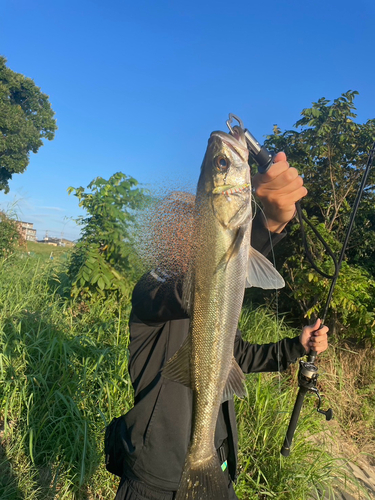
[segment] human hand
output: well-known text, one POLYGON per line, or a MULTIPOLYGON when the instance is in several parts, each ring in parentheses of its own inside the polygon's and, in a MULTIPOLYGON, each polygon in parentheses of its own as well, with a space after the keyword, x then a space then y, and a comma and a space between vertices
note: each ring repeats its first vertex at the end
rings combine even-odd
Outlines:
POLYGON ((327 326, 321 325, 321 320, 317 318, 315 324, 304 327, 301 334, 299 338, 300 342, 305 349, 307 354, 309 354, 310 350, 314 351, 318 354, 324 351, 328 348, 328 339, 327 334, 328 330, 329 330, 327 326))
POLYGON ((289 221, 294 217, 296 209, 294 204, 307 194, 307 190, 303 185, 303 180, 296 169, 289 166, 284 152, 280 152, 274 157, 274 162, 267 172, 263 174, 258 173, 253 177, 252 182, 256 194, 262 203, 266 219, 268 229, 272 232, 281 232, 289 221))

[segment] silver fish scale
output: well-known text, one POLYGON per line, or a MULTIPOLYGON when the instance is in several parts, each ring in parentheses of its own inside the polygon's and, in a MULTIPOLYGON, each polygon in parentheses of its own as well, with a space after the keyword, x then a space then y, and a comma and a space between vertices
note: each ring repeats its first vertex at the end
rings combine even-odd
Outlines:
POLYGON ((203 460, 214 453, 214 435, 218 413, 233 357, 233 345, 244 294, 247 258, 249 245, 244 241, 240 253, 228 262, 227 266, 219 264, 234 239, 234 231, 223 232, 223 228, 215 219, 211 220, 210 231, 204 233, 207 237, 197 250, 195 285, 195 292, 193 304, 191 329, 192 349, 193 384, 195 391, 195 412, 192 435, 193 439, 191 448, 192 460, 203 460))

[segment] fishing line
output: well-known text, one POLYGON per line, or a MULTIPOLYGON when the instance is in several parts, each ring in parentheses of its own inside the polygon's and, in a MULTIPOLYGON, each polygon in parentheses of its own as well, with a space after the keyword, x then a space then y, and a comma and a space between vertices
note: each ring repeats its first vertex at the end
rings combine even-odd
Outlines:
MULTIPOLYGON (((258 172, 262 174, 266 173, 273 163, 274 158, 274 154, 261 145, 255 138, 244 126, 243 121, 231 112, 226 123, 229 130, 232 135, 235 135, 235 129, 238 128, 242 130, 245 136, 247 145, 249 152, 249 161, 251 157, 257 166, 258 172), (238 121, 238 126, 231 127, 232 120, 238 121)), ((279 392, 281 395, 281 385, 280 358, 281 360, 280 351, 280 333, 279 310, 278 291, 275 286, 276 323, 277 343, 277 366, 278 370, 279 392)), ((271 233, 267 224, 267 228, 272 256, 273 264, 276 270, 276 262, 274 250, 271 233)), ((263 215, 265 222, 267 218, 262 208, 252 196, 252 199, 256 207, 258 207, 263 215)), ((249 166, 251 170, 250 160, 249 162, 249 166)))
MULTIPOLYGON (((274 291, 275 295, 276 319, 276 327, 277 349, 277 368, 278 386, 279 398, 282 394, 281 382, 282 378, 281 371, 281 349, 280 345, 281 337, 280 325, 279 312, 279 291, 276 287, 274 291)), ((271 248, 272 262, 276 270, 276 257, 275 255, 271 232, 268 227, 268 223, 267 218, 262 207, 254 199, 254 203, 260 210, 264 218, 267 223, 266 227, 268 232, 270 247, 271 248)), ((282 410, 281 401, 279 401, 278 408, 274 413, 277 414, 288 413, 284 410, 282 410)), ((282 466, 281 454, 279 457, 279 469, 281 472, 282 466)))
MULTIPOLYGON (((278 385, 279 395, 283 394, 282 393, 281 386, 281 366, 280 362, 281 358, 280 345, 281 336, 280 331, 279 308, 279 291, 276 287, 274 290, 275 296, 275 305, 276 327, 277 349, 277 367, 278 385)), ((252 196, 252 201, 255 207, 253 220, 254 219, 258 208, 267 224, 264 225, 268 232, 269 241, 271 252, 272 258, 272 262, 276 270, 276 258, 272 238, 272 234, 268 227, 268 220, 266 215, 262 207, 256 200, 254 196, 252 196)), ((282 411, 279 406, 279 410, 275 413, 286 413, 286 411, 282 411)))

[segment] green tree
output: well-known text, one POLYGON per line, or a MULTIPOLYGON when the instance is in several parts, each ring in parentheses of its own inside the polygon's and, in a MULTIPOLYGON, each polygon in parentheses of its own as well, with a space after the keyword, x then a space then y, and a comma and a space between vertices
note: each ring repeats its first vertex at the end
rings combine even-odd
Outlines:
MULTIPOLYGON (((348 91, 332 102, 323 97, 301 112, 302 118, 294 125, 295 129, 283 132, 276 126, 265 142, 269 149, 286 151, 289 163, 302 173, 309 193, 302 203, 306 215, 320 230, 335 252, 339 253, 349 220, 353 204, 375 135, 375 119, 362 124, 354 122, 356 117, 354 99, 358 92, 348 91)), ((372 170, 357 216, 355 226, 346 255, 346 263, 342 268, 329 313, 337 329, 343 333, 361 327, 357 335, 371 336, 374 319, 374 308, 375 234, 375 172, 372 170)), ((279 265, 283 266, 287 281, 287 298, 284 291, 285 308, 292 309, 298 318, 301 313, 306 317, 321 314, 329 287, 329 280, 321 278, 304 259, 298 225, 296 220, 290 228, 291 237, 277 251, 279 265), (291 305, 290 296, 295 300, 291 305)), ((333 274, 333 264, 314 234, 308 230, 307 235, 309 245, 318 265, 329 274, 333 274)))
POLYGON ((9 181, 14 173, 23 173, 28 165, 30 152, 36 153, 43 144, 43 138, 52 140, 57 128, 54 113, 48 100, 48 96, 41 92, 40 88, 36 86, 33 80, 11 70, 6 65, 6 59, 0 55, 0 190, 9 191, 9 181))
POLYGON ((76 220, 83 227, 81 236, 72 256, 69 272, 72 283, 71 295, 76 298, 79 294, 89 297, 105 296, 114 292, 120 295, 126 295, 129 290, 127 281, 124 277, 132 277, 135 271, 136 263, 136 258, 133 246, 134 231, 136 218, 136 211, 142 209, 147 202, 148 198, 147 194, 142 188, 136 187, 138 183, 135 179, 119 172, 111 176, 108 181, 100 177, 93 180, 88 186, 86 191, 83 187, 68 189, 69 194, 73 193, 79 200, 79 205, 88 213, 76 220))

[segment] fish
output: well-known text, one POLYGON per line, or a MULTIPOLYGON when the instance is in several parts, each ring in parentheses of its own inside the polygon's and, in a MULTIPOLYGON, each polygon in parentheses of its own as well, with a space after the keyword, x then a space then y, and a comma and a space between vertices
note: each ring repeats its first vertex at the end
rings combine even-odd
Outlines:
POLYGON ((193 390, 193 408, 191 438, 177 494, 176 500, 228 500, 228 488, 214 444, 215 431, 220 405, 235 395, 244 396, 244 375, 233 355, 234 341, 246 287, 277 288, 284 286, 284 280, 268 260, 251 246, 251 230, 253 217, 251 181, 246 140, 241 128, 233 126, 233 135, 218 131, 211 133, 203 161, 197 187, 195 201, 194 242, 191 263, 183 284, 183 304, 190 317, 190 327, 187 339, 178 351, 166 364, 162 372, 163 377, 182 383, 193 390))

